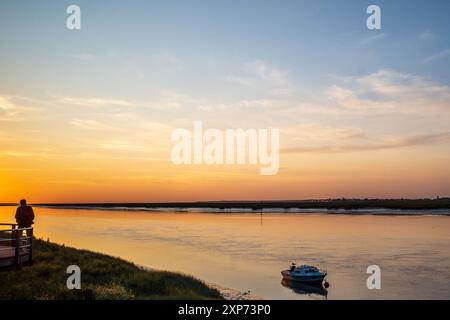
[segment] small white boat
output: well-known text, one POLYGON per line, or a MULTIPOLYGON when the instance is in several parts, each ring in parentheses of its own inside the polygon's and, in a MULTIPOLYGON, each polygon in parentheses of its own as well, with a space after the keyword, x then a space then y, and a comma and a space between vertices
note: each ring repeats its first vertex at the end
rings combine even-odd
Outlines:
POLYGON ((298 266, 293 262, 290 269, 281 271, 283 278, 292 281, 307 283, 322 283, 327 274, 326 271, 322 271, 317 268, 313 266, 306 265, 298 266))

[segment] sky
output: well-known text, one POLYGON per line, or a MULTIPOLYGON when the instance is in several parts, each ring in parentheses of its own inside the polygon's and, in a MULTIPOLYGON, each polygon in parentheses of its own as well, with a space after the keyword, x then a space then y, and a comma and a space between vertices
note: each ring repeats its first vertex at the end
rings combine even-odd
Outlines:
POLYGON ((24 1, 0 2, 0 202, 15 202, 24 197, 33 202, 125 202, 254 199, 295 199, 353 197, 413 198, 450 196, 450 25, 448 1, 344 1, 257 1, 24 1), (198 119, 205 128, 229 129, 278 128, 280 132, 280 168, 275 176, 261 176, 258 165, 174 165, 171 160, 171 135, 175 128, 191 128, 198 119), (81 8, 81 30, 66 29, 67 8, 72 3, 81 8), (372 3, 381 8, 381 30, 368 30, 366 9, 372 3))

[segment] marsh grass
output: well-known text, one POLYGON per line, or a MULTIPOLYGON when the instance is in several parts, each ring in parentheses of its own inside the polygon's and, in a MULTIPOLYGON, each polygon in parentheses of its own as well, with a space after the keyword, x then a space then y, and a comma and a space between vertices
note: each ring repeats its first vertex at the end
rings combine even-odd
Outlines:
POLYGON ((219 292, 209 287, 202 282, 190 276, 164 271, 150 271, 144 270, 133 264, 121 259, 85 250, 80 250, 51 243, 47 241, 36 239, 33 246, 34 266, 24 266, 18 270, 7 270, 0 271, 0 299, 98 299, 104 299, 108 300, 123 299, 221 299, 219 292), (69 265, 78 265, 81 270, 81 290, 67 290, 66 282, 69 275, 65 271, 69 265))

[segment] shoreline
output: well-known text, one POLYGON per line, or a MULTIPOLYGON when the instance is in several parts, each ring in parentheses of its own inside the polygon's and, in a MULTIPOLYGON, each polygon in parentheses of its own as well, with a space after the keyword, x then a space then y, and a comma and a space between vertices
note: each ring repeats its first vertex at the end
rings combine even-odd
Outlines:
MULTIPOLYGON (((213 290, 217 290, 225 300, 265 300, 261 297, 253 294, 249 291, 245 292, 230 288, 210 282, 200 279, 199 279, 194 276, 192 276, 202 282, 207 286, 213 290)), ((149 272, 158 271, 163 271, 142 265, 134 264, 141 269, 149 272)), ((187 275, 190 276, 192 275, 187 275)))
POLYGON ((279 200, 249 201, 202 201, 180 202, 161 202, 121 203, 117 202, 101 203, 34 203, 33 206, 50 207, 79 208, 128 208, 135 209, 139 208, 146 209, 188 209, 192 208, 201 209, 230 210, 245 210, 258 211, 266 209, 303 210, 325 209, 328 210, 437 210, 441 209, 450 210, 450 197, 442 197, 444 198, 427 199, 429 198, 419 199, 329 199, 307 200, 279 200))
POLYGON ((301 214, 305 215, 312 214, 335 215, 364 216, 450 216, 450 208, 432 209, 400 209, 378 208, 341 209, 311 208, 264 208, 256 210, 247 208, 234 208, 220 209, 216 208, 180 207, 166 207, 168 208, 110 206, 106 207, 102 206, 57 205, 33 205, 34 207, 39 208, 75 210, 96 210, 118 212, 137 212, 160 213, 172 213, 187 214, 191 213, 206 214, 292 214, 301 214))
POLYGON ((206 285, 213 289, 217 290, 222 296, 225 300, 239 300, 243 301, 254 300, 263 300, 265 299, 261 297, 253 294, 249 291, 248 292, 244 292, 229 288, 221 286, 216 284, 205 282, 206 285))

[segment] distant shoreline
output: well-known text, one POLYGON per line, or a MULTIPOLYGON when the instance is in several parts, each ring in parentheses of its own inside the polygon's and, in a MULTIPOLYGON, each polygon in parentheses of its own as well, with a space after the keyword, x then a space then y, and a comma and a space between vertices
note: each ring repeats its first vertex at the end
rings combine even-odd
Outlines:
MULTIPOLYGON (((190 208, 206 208, 223 210, 228 209, 245 209, 249 210, 276 209, 325 209, 330 210, 381 209, 410 210, 450 209, 450 197, 445 198, 429 199, 340 199, 318 200, 287 200, 265 201, 209 201, 187 202, 164 202, 142 203, 36 203, 32 205, 36 206, 62 208, 75 208, 79 209, 84 208, 127 208, 160 209, 179 208, 183 209, 190 208)), ((17 205, 15 204, 0 204, 1 205, 17 205)))

